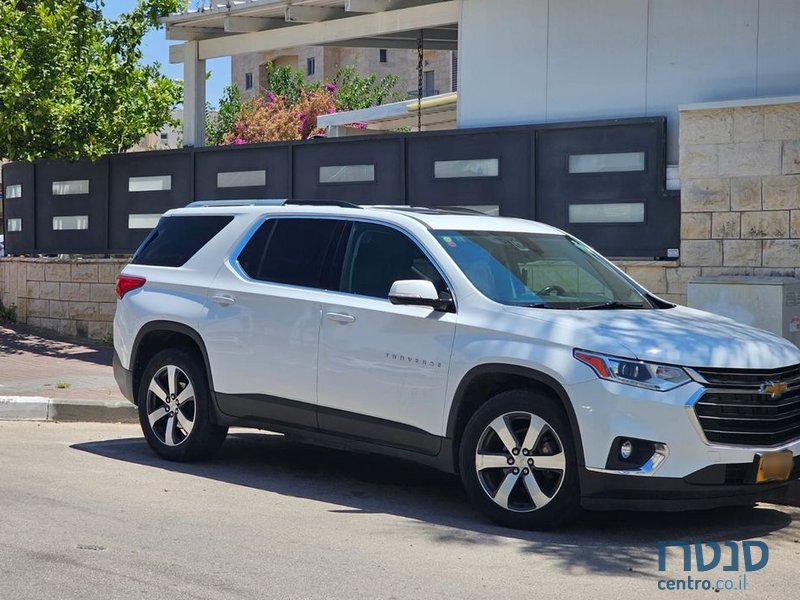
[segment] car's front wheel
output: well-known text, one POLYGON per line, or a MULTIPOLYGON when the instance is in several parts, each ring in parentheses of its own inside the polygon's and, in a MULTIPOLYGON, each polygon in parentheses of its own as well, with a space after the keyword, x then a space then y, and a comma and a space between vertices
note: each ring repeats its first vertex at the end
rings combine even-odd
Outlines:
POLYGON ((508 527, 527 529, 551 529, 574 519, 580 511, 576 453, 571 428, 562 408, 548 395, 526 390, 512 390, 494 396, 476 411, 465 428, 460 448, 460 471, 464 488, 473 502, 494 521, 508 527))
POLYGON ((220 448, 227 434, 227 428, 216 425, 213 421, 209 390, 204 371, 199 364, 199 358, 192 352, 180 348, 163 350, 151 359, 144 371, 139 388, 138 399, 139 419, 147 442, 156 453, 169 460, 186 461, 209 458, 220 448))

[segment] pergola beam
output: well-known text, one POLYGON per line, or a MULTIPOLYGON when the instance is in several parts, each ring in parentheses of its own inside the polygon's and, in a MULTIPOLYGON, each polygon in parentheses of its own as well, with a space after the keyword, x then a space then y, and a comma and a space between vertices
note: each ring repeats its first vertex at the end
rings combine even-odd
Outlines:
POLYGON ((227 33, 244 33, 261 31, 279 27, 286 26, 285 20, 281 19, 250 17, 236 16, 227 16, 224 20, 224 31, 227 33))
POLYGON ((373 13, 412 7, 430 3, 434 0, 345 0, 345 6, 344 10, 347 12, 366 13, 373 13))
POLYGON ((344 10, 339 8, 327 8, 303 6, 293 6, 291 5, 286 7, 285 14, 285 18, 286 22, 301 23, 312 23, 338 19, 347 16, 344 10))
POLYGON ((445 1, 408 8, 355 16, 270 30, 232 35, 199 41, 199 59, 207 59, 256 52, 265 52, 300 46, 328 45, 364 37, 379 37, 401 32, 441 27, 458 23, 459 17, 459 2, 455 0, 445 1))
MULTIPOLYGON (((388 38, 358 38, 334 43, 322 44, 325 46, 339 47, 393 49, 416 49, 418 46, 416 39, 388 38)), ((428 50, 436 50, 455 51, 458 47, 457 42, 433 40, 424 40, 424 48, 428 50)))

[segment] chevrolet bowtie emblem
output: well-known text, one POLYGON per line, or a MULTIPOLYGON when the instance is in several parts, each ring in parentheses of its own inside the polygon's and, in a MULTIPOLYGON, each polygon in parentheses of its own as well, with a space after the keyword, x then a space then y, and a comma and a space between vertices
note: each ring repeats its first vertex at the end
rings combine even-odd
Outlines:
POLYGON ((762 394, 770 394, 772 399, 779 399, 788 389, 788 385, 779 381, 767 381, 760 386, 759 391, 762 394))

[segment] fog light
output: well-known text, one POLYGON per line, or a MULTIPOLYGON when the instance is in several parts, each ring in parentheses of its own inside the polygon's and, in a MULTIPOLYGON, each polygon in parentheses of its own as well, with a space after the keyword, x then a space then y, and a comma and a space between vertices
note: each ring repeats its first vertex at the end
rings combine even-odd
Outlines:
POLYGON ((629 440, 625 440, 620 446, 620 455, 622 459, 626 460, 630 458, 633 453, 633 443, 629 440))

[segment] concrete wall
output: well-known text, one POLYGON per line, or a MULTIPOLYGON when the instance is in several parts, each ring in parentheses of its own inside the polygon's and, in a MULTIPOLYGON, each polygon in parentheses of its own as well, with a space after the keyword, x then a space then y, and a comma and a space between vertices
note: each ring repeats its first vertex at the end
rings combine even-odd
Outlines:
POLYGON ((0 299, 5 306, 16 306, 19 321, 34 326, 50 329, 69 335, 99 339, 107 339, 111 337, 113 317, 116 305, 115 282, 117 275, 128 261, 123 259, 83 260, 66 261, 54 259, 2 258, 0 262, 0 299))
POLYGON ((798 56, 798 32, 800 28, 800 0, 502 0, 463 0, 459 44, 459 127, 621 117, 664 115, 668 116, 668 161, 678 163, 678 104, 800 93, 800 60, 798 56))

